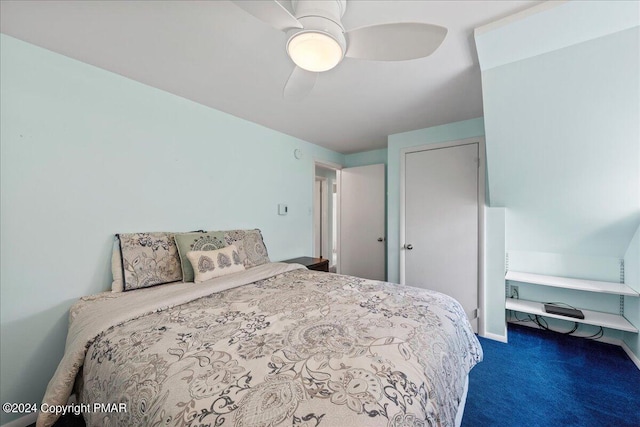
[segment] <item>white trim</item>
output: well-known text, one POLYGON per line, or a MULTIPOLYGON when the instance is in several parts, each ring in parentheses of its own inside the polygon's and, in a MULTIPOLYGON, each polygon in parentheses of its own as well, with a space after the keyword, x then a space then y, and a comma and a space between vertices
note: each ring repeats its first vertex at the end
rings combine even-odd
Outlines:
POLYGON ((315 166, 319 166, 323 168, 336 170, 340 170, 344 168, 345 167, 339 164, 327 161, 322 160, 314 159, 314 176, 315 174, 315 166))
POLYGON ((479 333, 479 336, 496 341, 504 343, 508 343, 508 340, 506 335, 501 335, 490 333, 485 332, 485 334, 481 335, 479 333))
MULTIPOLYGON (((600 337, 602 338, 597 339, 597 341, 609 344, 616 345, 621 347, 624 342, 620 339, 606 336, 600 337)), ((581 337, 578 335, 576 335, 576 337, 581 337)))
POLYGON ((474 31, 474 37, 477 37, 483 34, 510 24, 536 14, 562 5, 563 4, 568 2, 568 0, 555 0, 553 1, 546 1, 517 13, 508 16, 477 28, 474 31))
POLYGON ((478 226, 478 298, 477 302, 479 311, 477 331, 482 337, 485 332, 485 315, 486 311, 484 294, 485 290, 484 275, 484 255, 485 236, 484 223, 486 198, 485 194, 486 156, 485 137, 473 137, 464 139, 402 148, 400 152, 400 204, 399 227, 399 241, 400 245, 399 252, 400 256, 399 263, 399 284, 405 284, 405 253, 403 249, 405 243, 405 216, 406 186, 405 181, 406 155, 410 153, 474 144, 478 145, 479 166, 477 170, 477 176, 478 226))
POLYGON ((336 245, 335 249, 336 253, 336 263, 335 265, 336 273, 341 273, 341 243, 340 245, 341 237, 341 223, 340 219, 341 215, 341 196, 342 186, 341 182, 342 176, 341 177, 342 172, 340 168, 336 172, 336 208, 337 212, 336 219, 336 224, 333 225, 336 227, 336 245))
POLYGON ((628 346, 625 341, 621 340, 620 341, 620 345, 625 352, 636 366, 640 371, 640 359, 628 346))
POLYGON ((485 236, 485 218, 486 196, 486 184, 485 180, 486 172, 486 151, 484 137, 478 141, 478 157, 479 161, 478 170, 478 254, 478 306, 479 310, 478 319, 478 332, 482 334, 486 332, 485 317, 486 309, 484 276, 485 278, 485 249, 486 245, 485 236))
POLYGON ((36 422, 38 414, 37 412, 35 413, 31 413, 23 416, 19 418, 2 425, 2 427, 26 427, 36 422))
MULTIPOLYGON (((328 178, 321 176, 316 176, 314 183, 313 217, 314 243, 313 257, 320 258, 327 244, 324 240, 327 234, 328 222, 328 178), (319 192, 320 198, 320 210, 318 214, 318 218, 319 224, 316 224, 316 210, 317 206, 316 189, 315 184, 319 182, 320 184, 319 192), (319 237, 315 231, 319 230, 320 235, 319 237), (318 237, 320 238, 318 242, 318 237)), ((329 259, 331 267, 331 259, 325 256, 324 258, 329 259)))

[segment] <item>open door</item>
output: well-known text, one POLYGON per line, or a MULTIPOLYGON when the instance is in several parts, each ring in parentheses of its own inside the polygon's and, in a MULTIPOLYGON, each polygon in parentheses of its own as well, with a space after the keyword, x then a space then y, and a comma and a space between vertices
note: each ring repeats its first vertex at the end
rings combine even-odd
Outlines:
POLYGON ((340 256, 339 273, 376 280, 386 280, 386 264, 385 260, 386 246, 385 221, 385 166, 381 164, 367 166, 341 169, 340 178, 340 229, 339 238, 340 256))

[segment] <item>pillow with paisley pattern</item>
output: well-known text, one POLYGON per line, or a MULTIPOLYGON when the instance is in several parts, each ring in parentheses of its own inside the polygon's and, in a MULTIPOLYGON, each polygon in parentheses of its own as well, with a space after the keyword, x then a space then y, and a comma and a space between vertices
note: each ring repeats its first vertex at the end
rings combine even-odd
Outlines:
POLYGON ((242 261, 246 268, 249 268, 261 265, 270 262, 260 229, 251 229, 249 230, 229 230, 224 232, 224 239, 227 244, 235 244, 238 248, 239 254, 242 261))
POLYGON ((185 254, 190 262, 194 272, 194 283, 200 283, 218 277, 246 270, 242 261, 241 261, 238 249, 235 245, 230 245, 221 249, 209 251, 190 251, 185 254))
POLYGON ((125 291, 180 281, 182 274, 179 255, 171 232, 153 232, 151 233, 136 233, 118 234, 119 238, 122 270, 123 290, 125 291))
POLYGON ((185 282, 194 282, 194 270, 189 260, 186 255, 189 251, 210 251, 220 249, 227 246, 224 233, 223 231, 214 231, 212 232, 199 232, 175 234, 174 237, 181 263, 182 269, 182 280, 185 282))

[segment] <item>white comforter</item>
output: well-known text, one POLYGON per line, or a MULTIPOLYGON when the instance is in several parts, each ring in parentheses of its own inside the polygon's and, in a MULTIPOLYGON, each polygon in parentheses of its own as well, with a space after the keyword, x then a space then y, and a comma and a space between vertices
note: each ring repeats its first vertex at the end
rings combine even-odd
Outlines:
MULTIPOLYGON (((82 366, 80 403, 123 403, 126 411, 87 411, 84 415, 88 425, 108 425, 269 426, 273 425, 354 426, 453 425, 467 373, 482 357, 482 351, 458 302, 442 294, 404 286, 300 269, 298 265, 272 263, 196 285, 192 283, 168 285, 117 294, 106 293, 82 299, 72 309, 65 355, 48 387, 43 403, 50 405, 65 405, 82 366)), ((45 427, 53 424, 59 415, 41 412, 36 425, 45 427)))

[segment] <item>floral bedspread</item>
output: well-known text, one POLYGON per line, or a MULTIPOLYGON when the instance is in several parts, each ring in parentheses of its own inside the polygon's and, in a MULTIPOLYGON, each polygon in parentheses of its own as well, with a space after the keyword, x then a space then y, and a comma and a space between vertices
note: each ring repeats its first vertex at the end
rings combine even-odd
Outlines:
POLYGON ((471 368, 482 359, 482 350, 460 305, 450 297, 422 289, 340 275, 297 269, 205 296, 105 328, 87 347, 81 378, 80 403, 126 403, 127 412, 93 412, 84 414, 88 426, 215 426, 258 427, 277 426, 452 426, 462 396, 466 376, 471 368))

